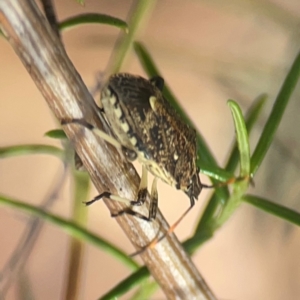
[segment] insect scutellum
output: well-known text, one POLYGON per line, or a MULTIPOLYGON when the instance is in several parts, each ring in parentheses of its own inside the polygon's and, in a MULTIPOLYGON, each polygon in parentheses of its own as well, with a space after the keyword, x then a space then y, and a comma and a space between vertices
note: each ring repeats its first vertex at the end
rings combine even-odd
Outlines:
POLYGON ((147 175, 150 171, 154 176, 150 196, 149 216, 145 216, 129 208, 111 216, 115 217, 127 213, 148 221, 155 218, 158 206, 157 178, 182 191, 190 198, 190 206, 175 224, 171 226, 168 232, 172 232, 177 225, 194 205, 203 187, 209 187, 200 183, 199 170, 196 166, 197 149, 196 142, 196 131, 184 122, 167 100, 163 96, 162 92, 165 80, 157 76, 149 80, 126 73, 119 73, 111 76, 101 92, 101 101, 105 116, 116 138, 115 138, 96 128, 82 119, 74 119, 61 121, 63 125, 74 123, 79 124, 93 131, 105 140, 117 148, 121 149, 125 157, 130 161, 138 160, 142 165, 142 174, 137 199, 125 199, 106 191, 87 203, 88 205, 105 197, 114 200, 128 203, 132 206, 141 205, 145 202, 147 194, 147 175))

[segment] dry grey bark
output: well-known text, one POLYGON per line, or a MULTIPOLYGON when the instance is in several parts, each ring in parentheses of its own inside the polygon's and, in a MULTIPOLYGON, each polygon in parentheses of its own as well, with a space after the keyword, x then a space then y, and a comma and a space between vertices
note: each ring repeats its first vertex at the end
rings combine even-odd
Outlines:
MULTIPOLYGON (((0 26, 10 44, 21 60, 58 120, 77 118, 83 118, 88 122, 106 130, 109 130, 99 115, 93 100, 86 87, 68 57, 61 43, 39 10, 34 1, 26 0, 0 0, 0 26)), ((65 132, 73 144, 99 193, 107 190, 129 199, 135 198, 139 183, 139 178, 135 170, 116 149, 97 137, 91 132, 77 125, 73 124, 64 127, 65 132)), ((141 257, 153 276, 165 293, 168 299, 216 299, 189 257, 184 250, 174 234, 172 234, 159 243, 156 247, 142 253, 141 257)), ((116 218, 133 245, 147 245, 156 235, 159 229, 164 232, 168 229, 168 225, 159 211, 156 220, 152 222, 148 222, 126 215, 116 218)), ((121 211, 125 208, 124 204, 111 201, 103 200, 111 212, 121 211)), ((148 215, 147 204, 137 210, 144 215, 148 215)))

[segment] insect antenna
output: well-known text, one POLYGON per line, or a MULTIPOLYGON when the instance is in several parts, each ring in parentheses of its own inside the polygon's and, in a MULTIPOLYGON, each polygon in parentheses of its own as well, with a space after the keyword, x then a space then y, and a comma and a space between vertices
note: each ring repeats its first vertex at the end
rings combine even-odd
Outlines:
MULTIPOLYGON (((191 210, 194 206, 195 203, 194 198, 191 198, 191 204, 189 208, 185 211, 175 223, 173 223, 163 235, 159 237, 159 231, 157 235, 147 246, 143 247, 139 250, 130 255, 130 257, 133 257, 142 253, 148 249, 152 249, 153 248, 168 235, 169 235, 174 232, 175 229, 180 223, 184 218, 191 210)), ((201 188, 213 188, 217 187, 215 185, 211 185, 201 184, 201 188)))
POLYGON ((133 257, 142 253, 148 249, 152 249, 153 248, 162 240, 168 235, 172 233, 185 216, 189 213, 189 211, 193 208, 194 204, 188 208, 175 223, 171 226, 169 228, 163 235, 159 237, 158 235, 146 246, 141 248, 141 249, 134 253, 129 256, 132 257, 133 257))

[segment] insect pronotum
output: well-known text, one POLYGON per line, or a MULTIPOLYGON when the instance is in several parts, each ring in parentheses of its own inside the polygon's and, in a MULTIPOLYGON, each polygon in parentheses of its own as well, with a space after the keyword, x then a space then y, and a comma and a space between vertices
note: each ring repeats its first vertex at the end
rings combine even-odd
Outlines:
POLYGON ((130 206, 141 205, 145 202, 147 194, 147 173, 151 172, 154 176, 150 196, 149 216, 145 216, 129 208, 112 215, 116 217, 126 213, 148 221, 155 219, 158 206, 157 180, 158 178, 171 186, 184 192, 190 198, 190 206, 162 237, 157 237, 143 249, 151 248, 169 233, 173 232, 175 228, 194 205, 203 187, 211 187, 201 183, 198 170, 196 166, 197 149, 196 140, 196 131, 184 122, 167 100, 163 97, 162 92, 164 82, 161 77, 155 77, 149 80, 126 73, 119 73, 111 76, 101 92, 101 101, 106 118, 116 137, 112 137, 88 123, 83 119, 62 120, 62 125, 73 123, 79 124, 93 131, 117 148, 121 149, 126 158, 130 161, 138 160, 142 165, 142 174, 137 199, 126 199, 106 191, 87 203, 88 205, 105 197, 117 201, 128 202, 130 206))

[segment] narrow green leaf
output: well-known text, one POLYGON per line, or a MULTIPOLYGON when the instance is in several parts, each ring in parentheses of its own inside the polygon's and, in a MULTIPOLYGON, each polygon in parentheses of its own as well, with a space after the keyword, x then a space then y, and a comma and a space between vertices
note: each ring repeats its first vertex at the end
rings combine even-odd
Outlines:
POLYGON ((119 284, 106 294, 99 298, 99 300, 106 300, 117 299, 118 297, 123 295, 130 290, 135 287, 139 285, 145 280, 149 277, 150 273, 146 267, 142 267, 136 271, 128 277, 119 283, 119 284))
POLYGON ((286 207, 270 201, 266 199, 251 195, 244 195, 242 199, 244 201, 268 213, 269 213, 296 225, 300 226, 300 213, 286 207))
POLYGON ((136 41, 136 42, 133 43, 133 46, 136 54, 144 70, 150 78, 151 77, 158 75, 161 76, 159 71, 155 63, 150 54, 147 50, 145 46, 141 43, 136 41))
POLYGON ((121 250, 114 246, 110 243, 96 235, 70 220, 68 220, 46 211, 40 208, 8 197, 0 194, 0 205, 4 205, 33 215, 40 217, 44 220, 49 222, 59 227, 66 232, 72 236, 85 241, 86 242, 93 244, 98 247, 110 254, 123 263, 129 267, 134 270, 138 267, 137 263, 121 250))
POLYGON ((51 138, 58 139, 67 139, 67 137, 64 131, 60 129, 55 129, 53 130, 47 131, 44 135, 51 138))
POLYGON ((159 289, 159 286, 157 282, 153 280, 148 280, 144 282, 143 282, 135 293, 130 299, 131 300, 137 300, 146 299, 150 299, 153 294, 159 289))
POLYGON ((300 52, 299 52, 283 84, 274 104, 270 115, 266 123, 257 145, 252 156, 251 161, 251 174, 254 175, 262 162, 272 142, 277 129, 284 113, 287 105, 296 86, 300 75, 300 52))
POLYGON ((233 214, 240 205, 242 200, 242 196, 244 195, 248 188, 250 177, 250 148, 248 139, 248 135, 247 131, 246 126, 242 112, 238 104, 232 100, 229 100, 228 103, 232 113, 234 122, 237 140, 238 147, 240 156, 240 174, 241 180, 236 181, 231 185, 233 186, 232 193, 226 203, 221 210, 214 220, 214 230, 221 227, 233 214))
POLYGON ((212 196, 197 226, 193 237, 186 242, 193 251, 202 244, 209 238, 213 236, 214 232, 228 220, 229 218, 240 205, 242 195, 247 191, 250 166, 250 153, 247 130, 241 110, 238 105, 238 104, 229 99, 228 103, 232 113, 236 131, 237 142, 240 155, 241 169, 240 176, 246 178, 246 180, 241 180, 234 183, 232 194, 228 197, 219 199, 216 194, 218 188, 212 196))
MULTIPOLYGON (((74 237, 70 237, 69 241, 68 256, 68 262, 66 268, 67 274, 64 279, 65 283, 63 299, 79 299, 80 292, 82 279, 84 275, 82 271, 83 267, 84 259, 85 244, 83 240, 79 240, 74 237)), ((88 195, 90 184, 90 179, 87 173, 85 172, 76 171, 74 167, 72 169, 72 182, 74 193, 74 198, 72 202, 72 221, 86 229, 88 217, 88 210, 82 203, 88 200, 88 195)))
MULTIPOLYGON (((267 99, 267 95, 266 94, 262 94, 256 99, 247 112, 245 117, 248 134, 250 134, 263 108, 265 104, 267 99)), ((226 165, 225 170, 233 174, 236 169, 237 166, 239 161, 239 151, 236 143, 235 142, 233 148, 230 152, 230 153, 227 164, 226 165)))
POLYGON ((118 18, 103 14, 91 13, 87 13, 89 14, 83 14, 72 17, 60 22, 59 27, 60 30, 63 30, 70 29, 76 26, 87 24, 104 24, 109 25, 120 28, 126 32, 128 32, 128 27, 126 22, 118 18))
POLYGON ((61 149, 53 146, 47 145, 33 145, 30 144, 26 145, 19 145, 15 146, 1 147, 0 150, 0 158, 4 158, 22 155, 43 154, 47 154, 56 156, 60 158, 64 158, 64 151, 61 149))
MULTIPOLYGON (((187 248, 190 254, 198 248, 206 241, 212 237, 214 233, 215 227, 214 220, 217 213, 225 205, 227 201, 222 202, 218 199, 214 193, 211 198, 197 226, 194 234, 191 238, 186 241, 187 248)), ((249 133, 250 133, 266 101, 266 96, 265 94, 258 97, 254 102, 247 113, 246 118, 246 126, 249 133)), ((239 161, 239 151, 236 142, 233 148, 230 153, 228 161, 226 165, 226 170, 231 172, 227 174, 233 174, 239 161)), ((214 174, 207 174, 209 176, 213 178, 214 174)), ((224 180, 219 181, 225 181, 230 179, 230 177, 226 177, 228 179, 224 180)), ((222 179, 225 178, 223 175, 222 179)))
POLYGON ((228 104, 231 110, 235 126, 238 147, 240 155, 240 176, 243 177, 248 177, 250 172, 250 149, 247 130, 243 115, 241 110, 239 106, 235 101, 229 99, 228 104))
POLYGON ((90 178, 87 172, 77 171, 78 170, 73 170, 74 190, 74 205, 80 203, 79 208, 75 207, 73 218, 77 220, 78 222, 79 223, 86 224, 87 218, 85 206, 81 204, 88 200, 89 191, 90 187, 90 178), (82 208, 84 208, 85 213, 82 216, 82 208), (79 215, 76 214, 78 213, 79 215))

